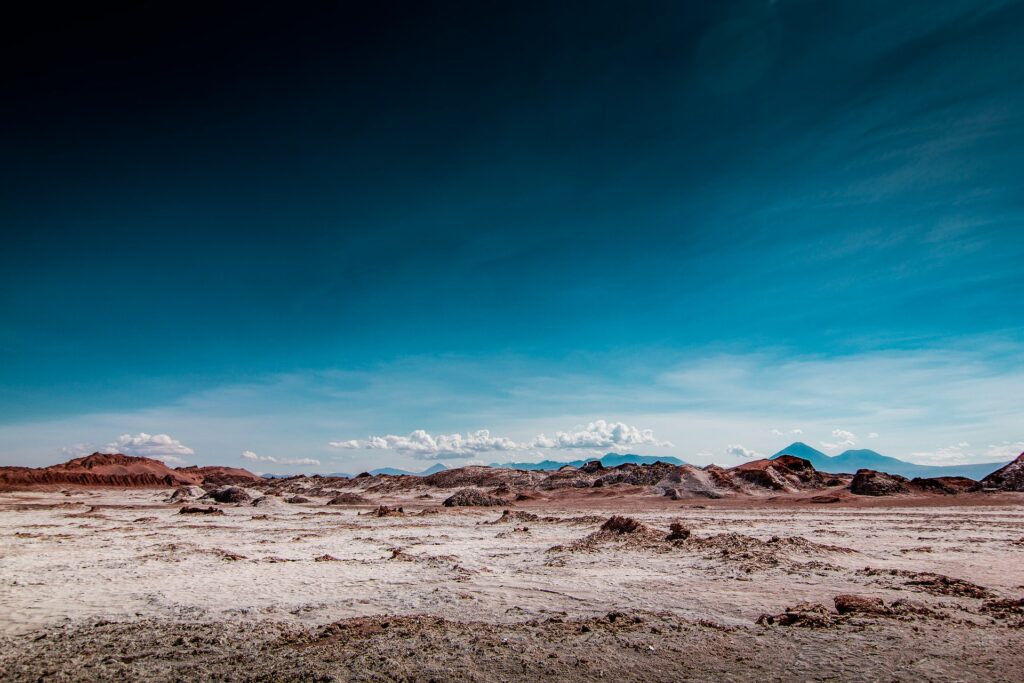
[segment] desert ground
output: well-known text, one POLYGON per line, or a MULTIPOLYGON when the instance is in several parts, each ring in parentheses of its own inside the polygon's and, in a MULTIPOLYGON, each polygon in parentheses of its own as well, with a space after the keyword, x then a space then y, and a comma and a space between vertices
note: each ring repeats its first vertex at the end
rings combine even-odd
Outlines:
POLYGON ((518 501, 507 507, 442 507, 437 493, 410 488, 357 505, 327 505, 325 498, 251 494, 255 502, 216 506, 217 514, 187 513, 167 488, 65 488, 0 494, 0 680, 528 680, 769 680, 1020 681, 1024 654, 1024 494, 841 500, 827 506, 780 496, 769 499, 685 501, 608 492, 518 501))

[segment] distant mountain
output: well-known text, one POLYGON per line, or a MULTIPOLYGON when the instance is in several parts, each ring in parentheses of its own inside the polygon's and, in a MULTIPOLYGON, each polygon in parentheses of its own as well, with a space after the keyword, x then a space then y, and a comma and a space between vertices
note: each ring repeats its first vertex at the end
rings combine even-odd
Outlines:
MULTIPOLYGON (((609 453, 599 459, 604 467, 613 467, 623 464, 652 464, 659 462, 676 465, 682 465, 686 462, 671 456, 645 456, 633 454, 623 454, 609 453)), ((577 467, 598 459, 592 458, 571 461, 562 461, 546 460, 538 462, 492 463, 489 467, 539 471, 546 471, 557 470, 567 465, 577 467)))
POLYGON ((911 478, 917 477, 963 476, 978 480, 1000 468, 1007 463, 991 463, 939 466, 922 465, 883 455, 872 450, 866 449, 848 450, 836 456, 829 456, 801 442, 796 442, 774 454, 770 459, 775 459, 782 455, 793 455, 809 460, 816 469, 832 473, 843 472, 852 473, 860 469, 870 469, 911 478))
POLYGON ((437 463, 427 469, 420 472, 414 472, 397 468, 386 467, 375 469, 368 471, 372 475, 389 475, 398 476, 402 475, 421 476, 425 476, 449 469, 443 463, 437 463))
MULTIPOLYGON (((385 475, 400 476, 404 475, 415 476, 425 476, 446 470, 448 467, 440 462, 420 472, 414 472, 397 468, 389 467, 379 468, 367 471, 372 475, 385 475)), ((322 475, 326 477, 351 478, 355 476, 355 474, 336 472, 322 475)), ((291 476, 293 475, 264 475, 270 477, 291 476)))

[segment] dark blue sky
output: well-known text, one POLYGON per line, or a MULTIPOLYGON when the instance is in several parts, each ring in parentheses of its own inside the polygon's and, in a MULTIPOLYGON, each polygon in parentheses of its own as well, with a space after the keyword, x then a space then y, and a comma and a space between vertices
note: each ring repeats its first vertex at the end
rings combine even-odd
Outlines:
POLYGON ((666 449, 689 460, 725 460, 740 449, 767 452, 795 428, 816 444, 879 433, 878 449, 921 460, 979 459, 1023 438, 1024 416, 1012 404, 1024 354, 1024 4, 1017 2, 778 2, 324 3, 302 10, 215 2, 200 9, 136 2, 98 14, 24 16, 5 29, 0 210, 0 456, 12 462, 48 462, 72 444, 103 447, 123 433, 170 434, 191 462, 233 461, 243 449, 283 460, 318 459, 326 469, 436 457, 496 459, 491 450, 541 452, 534 437, 606 420, 656 432, 655 439, 598 440, 565 447, 666 449), (363 448, 371 435, 406 435, 417 429, 452 435, 484 429, 514 444, 501 446, 363 448), (326 446, 355 439, 359 449, 326 446))

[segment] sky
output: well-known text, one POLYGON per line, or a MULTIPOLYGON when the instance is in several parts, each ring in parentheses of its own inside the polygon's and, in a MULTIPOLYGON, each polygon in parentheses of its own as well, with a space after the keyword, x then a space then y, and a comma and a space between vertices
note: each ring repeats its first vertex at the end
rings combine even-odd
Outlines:
POLYGON ((41 466, 97 450, 159 457, 172 464, 231 464, 265 472, 323 472, 584 457, 612 451, 675 456, 692 463, 736 464, 801 440, 831 454, 859 447, 926 464, 1006 461, 1024 448, 1024 174, 1024 2, 915 1, 520 2, 326 2, 299 9, 260 3, 126 3, 10 17, 0 44, 6 99, 0 118, 0 464, 41 466))

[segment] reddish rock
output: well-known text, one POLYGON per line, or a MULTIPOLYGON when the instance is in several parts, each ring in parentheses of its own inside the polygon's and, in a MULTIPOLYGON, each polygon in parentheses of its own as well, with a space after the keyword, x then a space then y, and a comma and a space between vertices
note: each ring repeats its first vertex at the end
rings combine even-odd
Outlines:
POLYGON ((43 468, 0 468, 0 488, 12 489, 56 485, 132 487, 173 487, 185 485, 197 485, 201 483, 197 478, 171 469, 159 460, 116 454, 93 453, 92 455, 74 459, 64 463, 43 468))

